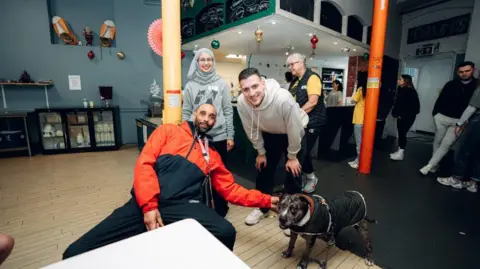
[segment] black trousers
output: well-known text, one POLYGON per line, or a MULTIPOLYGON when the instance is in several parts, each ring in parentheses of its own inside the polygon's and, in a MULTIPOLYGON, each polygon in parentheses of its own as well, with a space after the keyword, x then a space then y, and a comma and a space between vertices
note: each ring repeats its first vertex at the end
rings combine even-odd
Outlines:
POLYGON ((397 118, 398 141, 398 142, 400 150, 401 149, 405 149, 407 142, 407 134, 412 126, 416 118, 416 116, 409 116, 407 117, 397 118))
MULTIPOLYGON (((286 134, 273 134, 262 132, 262 134, 264 141, 264 145, 266 152, 267 165, 258 172, 256 180, 256 189, 267 194, 272 194, 275 182, 275 171, 282 157, 285 157, 285 162, 287 159, 288 138, 286 134)), ((286 171, 286 168, 283 166, 286 176, 284 184, 284 192, 289 193, 300 193, 302 188, 302 182, 301 177, 294 177, 292 173, 286 171)), ((306 137, 304 137, 302 141, 302 150, 296 155, 301 165, 304 162, 306 150, 306 137)), ((266 214, 270 209, 262 208, 261 211, 266 214)))
POLYGON ((479 182, 480 178, 480 115, 474 115, 469 121, 467 126, 464 131, 463 137, 460 138, 459 142, 463 142, 459 148, 456 152, 453 170, 453 176, 461 180, 468 180, 473 179, 479 182))
MULTIPOLYGON (((213 198, 215 210, 221 217, 225 217, 227 215, 229 207, 228 206, 228 202, 224 199, 215 191, 213 191, 213 198)), ((228 169, 227 164, 227 159, 228 153, 227 148, 227 144, 226 140, 222 140, 222 141, 213 142, 214 147, 221 157, 222 160, 226 168, 228 169)))
POLYGON ((305 174, 310 174, 314 172, 311 155, 312 150, 315 144, 317 139, 320 137, 323 132, 323 128, 313 128, 309 129, 305 129, 305 134, 306 150, 303 163, 302 164, 302 172, 307 173, 305 174))
MULTIPOLYGON (((143 219, 143 214, 140 208, 133 197, 123 206, 115 210, 105 219, 69 246, 63 254, 63 260, 100 247, 146 232, 146 228, 143 219)), ((197 203, 190 203, 186 200, 173 203, 162 203, 159 209, 163 222, 166 225, 188 218, 192 218, 196 220, 226 246, 232 251, 236 236, 236 231, 232 224, 220 216, 213 210, 203 204, 197 203)), ((159 242, 160 244, 169 242, 159 242)))

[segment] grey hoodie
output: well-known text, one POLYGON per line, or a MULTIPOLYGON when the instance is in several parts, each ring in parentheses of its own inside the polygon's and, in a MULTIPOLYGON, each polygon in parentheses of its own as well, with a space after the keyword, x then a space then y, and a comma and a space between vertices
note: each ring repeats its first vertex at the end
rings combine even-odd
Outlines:
POLYGON ((243 95, 239 96, 237 103, 238 112, 244 129, 249 139, 252 143, 258 154, 262 155, 266 153, 262 132, 274 134, 287 134, 289 144, 287 150, 289 159, 294 159, 301 148, 301 141, 304 135, 304 129, 308 123, 308 115, 300 108, 298 104, 293 98, 289 91, 281 88, 278 82, 273 79, 267 79, 264 98, 261 104, 257 108, 252 107, 243 95))
POLYGON ((216 122, 214 126, 207 134, 210 135, 215 142, 228 139, 233 140, 234 138, 233 111, 231 100, 230 90, 227 84, 224 80, 220 79, 210 84, 204 85, 192 80, 187 82, 184 89, 184 96, 182 112, 182 120, 192 120, 192 114, 201 104, 210 103, 216 108, 217 114, 216 122))

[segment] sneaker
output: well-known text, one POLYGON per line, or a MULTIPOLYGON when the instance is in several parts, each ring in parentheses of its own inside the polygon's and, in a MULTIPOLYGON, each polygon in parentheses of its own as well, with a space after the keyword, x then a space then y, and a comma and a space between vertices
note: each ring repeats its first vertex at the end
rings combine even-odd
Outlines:
POLYGON ((356 169, 358 169, 358 162, 356 161, 351 161, 347 163, 349 164, 351 168, 356 169))
POLYGON ((430 172, 431 172, 433 167, 429 164, 426 165, 419 170, 420 173, 425 176, 430 172))
POLYGON ((443 177, 438 177, 436 181, 445 186, 450 186, 457 189, 461 189, 464 187, 461 181, 458 180, 452 177, 442 178, 443 177))
POLYGON ((398 150, 392 153, 390 153, 390 157, 392 157, 394 155, 399 153, 400 149, 398 149, 398 150))
POLYGON ((245 222, 246 225, 254 225, 258 223, 259 223, 260 220, 268 216, 268 211, 267 213, 263 213, 259 208, 255 209, 246 217, 245 222))
POLYGON ((469 192, 476 193, 478 188, 477 185, 478 184, 474 181, 470 180, 471 181, 465 182, 462 184, 469 192))
POLYGON ((391 155, 390 158, 392 160, 399 161, 403 160, 404 156, 404 152, 403 150, 399 150, 399 151, 391 155))
POLYGON ((318 179, 313 173, 309 175, 306 175, 306 180, 303 188, 303 192, 307 193, 311 193, 315 191, 316 186, 318 182, 318 179))

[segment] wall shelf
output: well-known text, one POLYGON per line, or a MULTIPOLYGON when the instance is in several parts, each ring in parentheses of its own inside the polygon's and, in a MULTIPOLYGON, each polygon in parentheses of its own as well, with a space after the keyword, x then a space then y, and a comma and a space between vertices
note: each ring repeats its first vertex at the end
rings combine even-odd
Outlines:
POLYGON ((0 82, 1 94, 2 95, 3 107, 5 109, 7 109, 7 106, 5 94, 5 86, 20 86, 43 87, 44 89, 46 103, 46 107, 49 108, 48 90, 49 86, 53 86, 53 81, 49 80, 51 81, 43 82, 22 83, 20 82, 0 82))

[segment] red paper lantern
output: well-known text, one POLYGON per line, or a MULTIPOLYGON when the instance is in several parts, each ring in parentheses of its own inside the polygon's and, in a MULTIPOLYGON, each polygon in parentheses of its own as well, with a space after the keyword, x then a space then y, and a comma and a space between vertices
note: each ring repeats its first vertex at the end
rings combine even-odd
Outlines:
POLYGON ((316 48, 316 44, 317 44, 319 40, 318 39, 316 36, 317 35, 313 35, 310 41, 311 41, 312 47, 314 49, 316 48))
POLYGON ((91 50, 90 50, 87 55, 90 60, 94 60, 93 59, 95 56, 93 51, 91 50))
POLYGON ((181 59, 183 59, 186 55, 187 54, 183 51, 181 51, 181 59))

